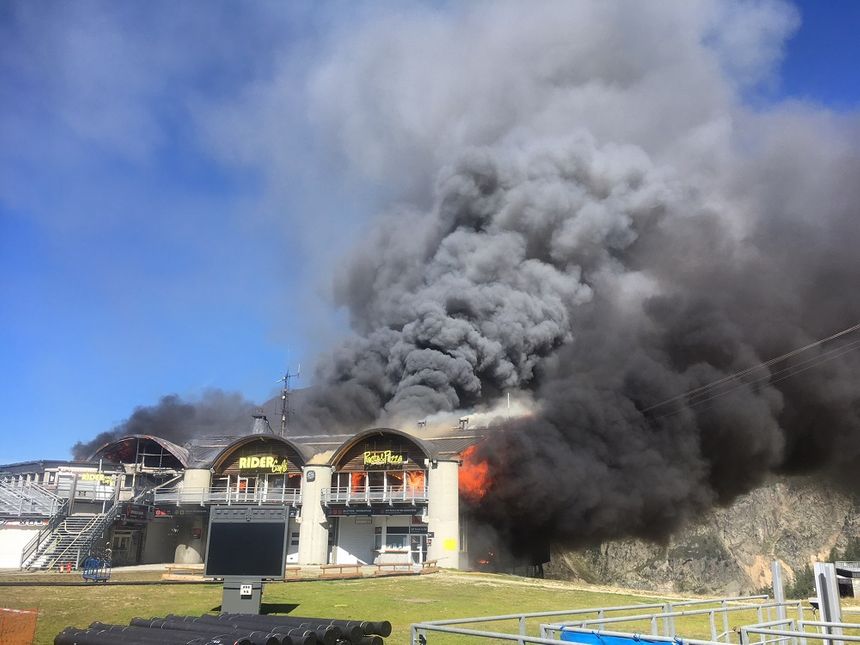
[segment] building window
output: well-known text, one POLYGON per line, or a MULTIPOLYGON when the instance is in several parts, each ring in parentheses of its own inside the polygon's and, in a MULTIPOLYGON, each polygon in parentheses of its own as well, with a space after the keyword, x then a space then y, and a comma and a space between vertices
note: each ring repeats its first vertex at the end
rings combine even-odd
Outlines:
POLYGON ((409 527, 387 527, 385 533, 385 546, 386 550, 405 550, 409 548, 408 535, 409 527))
POLYGON ((131 546, 131 533, 118 533, 120 532, 114 534, 112 542, 112 549, 114 553, 125 553, 129 551, 131 546))

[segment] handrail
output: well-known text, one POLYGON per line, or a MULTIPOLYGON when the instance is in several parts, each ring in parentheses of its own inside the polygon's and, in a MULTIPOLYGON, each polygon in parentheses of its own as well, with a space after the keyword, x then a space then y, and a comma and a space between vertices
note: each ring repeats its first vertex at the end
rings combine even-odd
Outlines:
POLYGON ((222 503, 255 503, 259 505, 266 503, 290 504, 296 506, 302 502, 302 492, 300 488, 281 488, 265 490, 259 487, 249 491, 240 491, 232 487, 180 487, 164 490, 152 490, 154 503, 191 504, 222 503))
POLYGON ((331 503, 344 503, 348 505, 353 502, 363 503, 380 502, 390 503, 401 502, 412 503, 428 501, 428 490, 426 486, 412 486, 407 485, 398 487, 382 486, 363 486, 359 488, 348 486, 325 488, 321 489, 321 500, 324 504, 331 503))
POLYGON ((58 497, 35 482, 23 482, 17 483, 5 481, 0 481, 0 512, 21 516, 30 515, 50 516, 54 514, 60 501, 58 497), (4 504, 6 509, 1 509, 4 504))
POLYGON ((50 563, 47 568, 53 568, 57 561, 58 561, 69 552, 72 547, 79 546, 79 542, 84 535, 89 536, 90 532, 104 515, 101 514, 92 516, 92 518, 73 538, 63 550, 56 554, 52 554, 50 563))
POLYGON ((96 536, 103 537, 106 528, 112 524, 118 513, 120 507, 120 503, 115 503, 108 512, 100 516, 100 520, 96 522, 92 529, 89 532, 89 537, 82 552, 79 551, 76 565, 80 566, 81 562, 89 555, 92 549, 96 536))
POLYGON ((51 517, 47 526, 39 530, 35 536, 23 547, 20 565, 20 569, 25 569, 30 563, 30 557, 36 558, 40 545, 44 544, 45 540, 68 515, 68 511, 69 507, 68 500, 61 499, 56 513, 51 517))

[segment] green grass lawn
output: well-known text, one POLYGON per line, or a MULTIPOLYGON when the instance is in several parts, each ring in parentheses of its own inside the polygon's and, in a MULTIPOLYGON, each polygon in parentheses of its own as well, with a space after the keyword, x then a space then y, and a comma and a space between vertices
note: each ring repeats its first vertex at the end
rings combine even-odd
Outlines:
MULTIPOLYGON (((264 587, 263 610, 278 613, 290 611, 297 615, 350 619, 388 619, 395 629, 387 643, 408 644, 410 624, 427 620, 545 610, 649 602, 648 598, 584 590, 562 582, 530 580, 508 576, 477 575, 444 572, 432 575, 355 580, 271 583, 264 587)), ((84 587, 0 587, 0 606, 15 608, 39 608, 36 643, 51 643, 55 634, 68 625, 84 627, 95 621, 126 625, 132 617, 162 616, 166 614, 198 614, 216 610, 221 602, 221 587, 216 585, 170 586, 93 586, 84 587)), ((457 641, 434 636, 430 643, 449 643, 457 641)))
MULTIPOLYGON (((345 619, 390 620, 395 630, 387 642, 405 645, 409 642, 409 625, 418 622, 450 618, 648 603, 661 600, 655 596, 613 593, 558 581, 544 581, 497 575, 442 572, 434 575, 353 580, 271 583, 264 588, 263 611, 345 619)), ((51 643, 54 635, 66 626, 86 627, 94 621, 126 625, 132 617, 150 617, 168 614, 198 614, 218 610, 222 590, 218 585, 164 586, 93 586, 84 587, 0 587, 0 607, 39 608, 37 643, 51 643)), ((676 619, 678 631, 689 637, 708 638, 708 617, 676 619)), ((429 645, 447 645, 465 641, 457 637, 430 635, 429 645)), ((755 611, 732 616, 731 625, 736 626, 755 622, 755 611)), ((622 626, 619 631, 649 632, 648 624, 622 626)), ((501 631, 516 631, 512 621, 506 625, 493 625, 501 631)), ((146 574, 138 573, 134 579, 146 579, 146 574)))

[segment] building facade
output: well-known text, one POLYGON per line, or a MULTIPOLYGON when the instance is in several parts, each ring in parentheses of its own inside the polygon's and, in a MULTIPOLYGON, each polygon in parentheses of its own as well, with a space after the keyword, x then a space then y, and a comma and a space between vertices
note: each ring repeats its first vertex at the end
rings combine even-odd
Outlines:
POLYGON ((264 416, 257 415, 250 435, 199 438, 181 446, 156 436, 132 435, 104 445, 86 462, 32 462, 0 466, 0 516, 7 520, 0 530, 0 547, 5 547, 7 566, 46 568, 84 557, 89 552, 109 551, 114 565, 160 563, 200 564, 205 559, 209 513, 213 505, 253 504, 286 506, 289 512, 287 563, 295 564, 369 564, 434 560, 442 567, 459 568, 467 566, 468 554, 460 505, 459 476, 463 451, 481 440, 481 433, 463 428, 444 436, 422 438, 394 428, 375 428, 351 435, 281 437, 271 432, 264 416), (58 534, 70 533, 88 517, 91 530, 103 525, 101 535, 66 537, 64 558, 50 552, 47 542, 63 543, 58 534), (25 512, 26 491, 47 500, 32 512, 25 512), (20 506, 3 505, 4 495, 20 506), (7 491, 19 490, 18 498, 7 491), (18 533, 4 535, 14 527, 18 533))

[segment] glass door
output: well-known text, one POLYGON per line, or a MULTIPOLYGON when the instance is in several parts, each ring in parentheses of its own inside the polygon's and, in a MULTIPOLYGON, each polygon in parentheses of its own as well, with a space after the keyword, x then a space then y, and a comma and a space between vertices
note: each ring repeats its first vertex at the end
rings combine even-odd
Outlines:
POLYGON ((415 564, 420 564, 426 561, 426 535, 410 535, 410 550, 412 562, 415 564))

